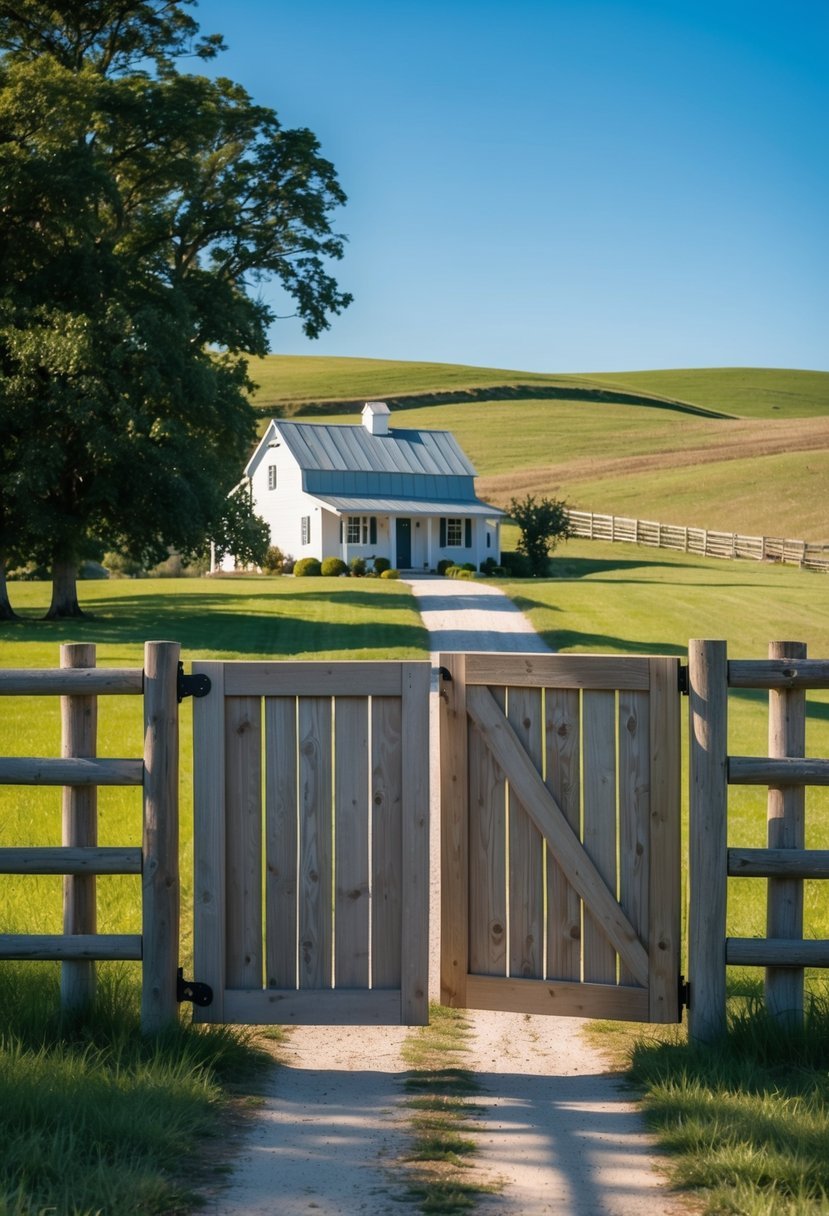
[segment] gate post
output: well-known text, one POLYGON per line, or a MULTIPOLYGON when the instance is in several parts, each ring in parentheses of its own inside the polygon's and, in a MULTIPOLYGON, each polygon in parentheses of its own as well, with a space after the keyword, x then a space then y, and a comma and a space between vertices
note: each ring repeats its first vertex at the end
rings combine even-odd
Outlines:
MULTIPOLYGON (((66 757, 95 757, 97 746, 97 700, 96 696, 72 695, 61 697, 61 717, 62 727, 61 756, 66 757)), ((97 786, 64 786, 62 793, 62 845, 70 847, 97 845, 97 786)), ((96 878, 94 874, 71 874, 63 877, 63 934, 68 935, 91 935, 97 933, 96 878)), ((75 959, 61 964, 61 1008, 65 1013, 76 1014, 88 1009, 94 1001, 96 986, 96 964, 93 960, 75 959)), ((96 664, 96 646, 88 643, 71 643, 60 646, 60 668, 94 668, 96 664)))
POLYGON ((689 644, 690 807, 689 812, 689 941, 688 964, 691 995, 689 1011, 689 1033, 693 1041, 708 1043, 724 1033, 726 1026, 725 955, 727 856, 727 654, 725 641, 691 640, 689 644))
MULTIPOLYGON (((784 688, 769 690, 769 757, 805 757, 805 690, 784 688)), ((805 787, 801 786, 769 787, 767 809, 768 848, 803 848, 805 844, 805 787)), ((768 878, 767 938, 801 939, 803 935, 803 881, 797 878, 768 878)), ((767 967, 765 974, 765 997, 768 1014, 795 1028, 802 1027, 804 1006, 804 972, 802 968, 767 967)), ((779 641, 769 643, 769 658, 797 661, 807 658, 807 645, 801 642, 779 641)))
POLYGON ((148 642, 145 647, 144 670, 144 739, 142 917, 143 962, 141 1024, 144 1034, 160 1031, 177 1020, 177 972, 179 941, 180 899, 179 868, 179 761, 177 680, 180 645, 174 642, 148 642))

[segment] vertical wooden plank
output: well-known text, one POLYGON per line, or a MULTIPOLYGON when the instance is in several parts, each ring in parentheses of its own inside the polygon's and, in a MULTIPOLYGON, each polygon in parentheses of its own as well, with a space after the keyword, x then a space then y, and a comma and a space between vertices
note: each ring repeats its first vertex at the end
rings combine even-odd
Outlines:
POLYGON ((193 1019, 197 1022, 223 1022, 226 947, 225 874, 225 749, 224 726, 224 663, 212 661, 199 661, 192 664, 194 674, 204 674, 210 679, 211 687, 208 696, 193 699, 194 897, 194 979, 209 985, 214 993, 210 1007, 193 1006, 193 1019))
POLYGON ((268 987, 292 989, 297 988, 298 938, 297 898, 298 890, 298 811, 296 697, 267 697, 265 701, 265 739, 266 803, 265 827, 266 849, 266 983, 268 987))
MULTIPOLYGON (((780 758, 805 756, 805 690, 773 689, 769 691, 769 757, 780 758)), ((795 786, 783 788, 769 787, 767 809, 768 848, 805 848, 805 787, 795 786)), ((799 879, 768 879, 767 906, 767 934, 769 938, 801 939, 803 935, 803 882, 799 879)), ((765 995, 767 1011, 773 1017, 794 1028, 802 1028, 804 1005, 804 973, 802 968, 767 968, 765 972, 765 995)), ((769 643, 769 659, 807 659, 807 645, 801 642, 779 641, 769 643)))
POLYGON ((226 907, 227 930, 226 982, 228 988, 259 988, 263 987, 262 783, 261 697, 234 696, 225 698, 226 907))
POLYGON ((145 1034, 160 1031, 178 1021, 177 974, 180 928, 179 831, 179 745, 177 680, 180 646, 174 642, 146 643, 144 661, 144 745, 142 900, 142 985, 141 1026, 145 1034))
MULTIPOLYGON (((97 744, 97 696, 62 696, 61 701, 61 757, 95 757, 97 744)), ((97 846, 97 786, 64 787, 62 791, 62 845, 69 846, 97 846)), ((63 880, 63 933, 69 935, 97 933, 96 880, 94 875, 66 875, 63 880)), ((96 984, 96 963, 91 960, 76 960, 61 963, 61 1007, 64 1012, 77 1013, 89 1008, 94 1000, 96 984)), ((60 651, 60 668, 89 668, 96 666, 96 648, 93 643, 62 644, 60 651)))
POLYGON ((335 734, 334 830, 335 836, 335 921, 334 974, 336 987, 367 988, 369 984, 369 929, 370 925, 368 701, 368 697, 336 697, 334 712, 335 734))
POLYGON ((689 1014, 689 1034, 695 1042, 710 1042, 724 1033, 726 1025, 725 980, 727 797, 727 658, 725 641, 691 640, 689 646, 690 805, 689 810, 689 978, 692 993, 689 1014))
POLYGON ((441 880, 441 1002, 452 1007, 465 1007, 468 966, 469 915, 468 910, 469 877, 468 868, 468 769, 465 658, 463 654, 440 654, 438 662, 449 678, 441 678, 440 753, 441 880))
POLYGON ((401 933, 402 829, 401 818, 402 796, 402 703, 400 697, 371 697, 372 792, 372 823, 371 846, 372 881, 371 980, 373 988, 399 989, 401 981, 401 933))
MULTIPOLYGON (((615 692, 587 690, 583 694, 584 780, 583 841, 585 849, 612 893, 616 895, 616 723, 615 692)), ((584 981, 616 984, 616 953, 586 907, 584 917, 584 981)))
MULTIPOLYGON (((580 697, 577 689, 546 689, 545 696, 547 772, 545 781, 576 835, 580 837, 581 792, 580 763, 580 697)), ((547 977, 577 981, 581 978, 581 901, 566 879, 552 852, 547 851, 548 910, 547 943, 547 977)))
MULTIPOLYGON (((468 767, 468 802, 469 950, 468 969, 470 974, 507 976, 507 801, 505 775, 492 756, 477 728, 470 722, 467 729, 468 767)), ((504 709, 506 697, 504 689, 492 689, 493 695, 504 709)))
MULTIPOLYGON (((509 974, 515 977, 542 978, 544 965, 544 912, 543 837, 511 790, 508 809, 509 824, 509 974)), ((510 687, 507 694, 507 717, 524 749, 540 774, 543 766, 543 718, 541 689, 510 687)))
POLYGON ((648 933, 649 965, 649 1021, 660 1023, 678 1021, 680 1014, 678 996, 678 979, 681 957, 681 887, 680 864, 681 836, 680 805, 681 762, 680 703, 677 659, 663 657, 650 659, 650 843, 648 933))
MULTIPOLYGON (((649 693, 620 689, 619 698, 619 854, 619 894, 620 904, 647 949, 649 932, 648 909, 650 864, 649 851, 650 787, 649 693)), ((620 984, 635 984, 634 977, 620 961, 620 984)))
POLYGON ((431 671, 428 662, 403 663, 402 682, 402 837, 403 876, 401 998, 401 1020, 403 1024, 424 1025, 428 1023, 429 910, 430 883, 429 878, 429 820, 430 814, 429 695, 431 671))
POLYGON ((332 772, 332 703, 329 697, 301 697, 299 701, 299 755, 300 771, 299 958, 300 988, 330 988, 332 984, 333 909, 332 772))

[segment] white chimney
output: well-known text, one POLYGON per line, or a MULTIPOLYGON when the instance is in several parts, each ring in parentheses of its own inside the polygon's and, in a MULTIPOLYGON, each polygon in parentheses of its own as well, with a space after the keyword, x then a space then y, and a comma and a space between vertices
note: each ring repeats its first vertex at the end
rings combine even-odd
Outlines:
POLYGON ((372 436, 388 436, 388 422, 390 411, 386 403, 382 402, 368 402, 363 406, 362 417, 363 424, 372 436))

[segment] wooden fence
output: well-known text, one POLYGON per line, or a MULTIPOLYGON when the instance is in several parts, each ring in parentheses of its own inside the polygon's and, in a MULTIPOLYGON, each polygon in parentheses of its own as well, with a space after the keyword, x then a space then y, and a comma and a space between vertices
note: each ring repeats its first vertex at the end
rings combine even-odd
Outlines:
POLYGON ((62 1008, 75 1013, 90 1004, 95 990, 95 960, 140 960, 142 964, 141 1026, 147 1033, 162 1029, 177 1017, 177 968, 179 941, 178 782, 178 643, 146 643, 144 668, 97 669, 94 644, 62 645, 60 669, 0 670, 0 695, 61 696, 61 758, 0 757, 0 784, 62 786, 62 846, 0 848, 0 874, 64 875, 63 935, 0 934, 0 959, 62 961, 61 988, 62 1008), (97 697, 115 695, 143 695, 144 701, 144 753, 140 759, 97 758, 97 697), (97 842, 97 786, 141 786, 143 793, 143 837, 141 847, 98 847, 97 842), (139 874, 142 882, 142 934, 97 934, 96 875, 139 874))
POLYGON ((728 660, 725 641, 695 641, 689 643, 690 747, 689 891, 690 899, 688 968, 690 977, 689 1033, 702 1043, 717 1038, 726 1027, 726 965, 764 966, 766 1003, 770 1014, 790 1024, 803 1023, 803 967, 829 967, 829 940, 803 939, 803 879, 829 878, 829 850, 805 850, 805 785, 829 785, 829 759, 805 758, 805 689, 829 688, 829 660, 807 660, 805 644, 797 642, 771 642, 768 661, 728 660), (727 745, 728 689, 769 689, 769 757, 728 756, 727 745), (764 849, 727 848, 727 794, 729 784, 768 786, 768 847, 764 849), (768 878, 766 939, 727 938, 726 934, 726 879, 741 876, 768 878))
POLYGON ((802 568, 829 573, 829 545, 775 537, 752 537, 730 532, 665 524, 653 521, 607 515, 569 509, 568 514, 573 536, 596 540, 632 543, 716 558, 779 562, 797 565, 802 568))

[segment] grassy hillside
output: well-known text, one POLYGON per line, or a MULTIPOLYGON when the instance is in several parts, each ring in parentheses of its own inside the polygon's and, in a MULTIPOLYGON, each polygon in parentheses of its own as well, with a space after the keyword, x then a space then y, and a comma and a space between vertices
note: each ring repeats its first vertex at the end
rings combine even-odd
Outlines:
POLYGON ((391 425, 452 430, 478 470, 480 494, 501 506, 517 493, 557 494, 578 508, 759 535, 782 535, 814 541, 829 540, 829 519, 824 505, 829 495, 829 373, 764 369, 705 369, 561 377, 450 365, 402 363, 373 360, 272 356, 252 368, 261 388, 255 400, 283 414, 311 412, 322 421, 357 422, 360 401, 373 398, 398 399, 391 425))

